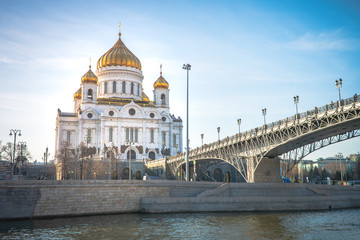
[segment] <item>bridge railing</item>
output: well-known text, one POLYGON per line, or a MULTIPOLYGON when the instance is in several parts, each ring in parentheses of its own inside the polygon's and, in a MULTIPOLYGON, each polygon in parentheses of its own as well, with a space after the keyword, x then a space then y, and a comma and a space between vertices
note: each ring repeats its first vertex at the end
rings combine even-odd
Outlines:
MULTIPOLYGON (((235 142, 244 140, 249 139, 257 135, 265 132, 269 129, 279 128, 282 126, 288 126, 294 124, 298 121, 300 122, 304 122, 309 119, 311 119, 322 113, 332 110, 336 109, 340 106, 341 107, 351 106, 349 105, 360 102, 360 100, 357 94, 353 95, 355 96, 345 99, 341 100, 341 102, 337 101, 335 103, 331 101, 331 103, 321 107, 315 107, 314 109, 304 112, 298 114, 293 116, 270 123, 266 125, 249 130, 239 134, 236 134, 232 136, 209 144, 205 144, 190 151, 189 158, 191 157, 192 153, 194 154, 199 151, 209 151, 214 150, 219 147, 228 145, 235 142)), ((179 156, 184 159, 185 153, 181 153, 179 156)), ((168 158, 171 160, 173 157, 168 158)))

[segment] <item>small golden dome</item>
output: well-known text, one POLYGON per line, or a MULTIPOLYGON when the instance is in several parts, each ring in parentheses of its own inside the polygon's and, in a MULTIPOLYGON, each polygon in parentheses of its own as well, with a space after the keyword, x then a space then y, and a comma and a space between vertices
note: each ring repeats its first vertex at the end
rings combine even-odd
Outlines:
POLYGON ((158 88, 163 88, 168 89, 169 87, 169 85, 167 81, 163 78, 162 73, 162 64, 160 64, 160 77, 157 79, 153 85, 155 89, 158 88))
POLYGON ((74 94, 74 99, 81 99, 82 97, 81 90, 81 86, 74 94))
POLYGON ((118 40, 112 48, 108 50, 105 54, 101 56, 97 63, 97 69, 108 66, 122 66, 133 67, 138 69, 141 70, 141 64, 139 60, 125 45, 122 41, 120 35, 121 37, 121 33, 119 33, 119 38, 118 40))
POLYGON ((147 95, 146 95, 144 91, 142 91, 142 100, 145 101, 149 101, 149 99, 147 95))
POLYGON ((96 75, 91 71, 91 65, 89 65, 89 69, 87 73, 82 76, 81 81, 83 83, 93 83, 97 84, 98 83, 98 79, 96 75))

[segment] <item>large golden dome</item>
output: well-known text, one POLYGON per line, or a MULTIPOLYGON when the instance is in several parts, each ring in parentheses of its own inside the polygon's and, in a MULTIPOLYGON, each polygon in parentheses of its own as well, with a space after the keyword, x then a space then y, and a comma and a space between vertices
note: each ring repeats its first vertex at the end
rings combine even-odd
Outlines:
POLYGON ((121 35, 119 32, 119 38, 115 45, 110 49, 102 56, 100 58, 98 61, 97 66, 98 69, 103 67, 110 66, 122 66, 133 67, 138 69, 141 70, 141 64, 139 60, 125 45, 122 41, 121 39, 121 35))

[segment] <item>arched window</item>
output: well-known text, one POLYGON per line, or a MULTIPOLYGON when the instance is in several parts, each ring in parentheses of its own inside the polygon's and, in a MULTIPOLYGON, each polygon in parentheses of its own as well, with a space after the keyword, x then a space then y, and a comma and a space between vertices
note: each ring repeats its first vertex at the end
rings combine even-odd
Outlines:
POLYGON ((142 97, 141 96, 140 89, 140 84, 138 84, 137 87, 138 96, 142 97))
POLYGON ((131 94, 134 94, 134 83, 131 83, 131 94))
POLYGON ((165 145, 166 143, 166 133, 164 130, 162 133, 162 145, 165 145))
POLYGON ((71 144, 71 132, 69 131, 67 131, 67 144, 71 144))
POLYGON ((134 140, 133 135, 134 137, 134 129, 131 128, 130 131, 130 141, 133 142, 134 140))
POLYGON ((113 81, 113 93, 116 93, 116 81, 113 81))
POLYGON ((104 93, 105 95, 108 91, 108 84, 106 81, 104 84, 104 93))
POLYGON ((129 139, 129 128, 126 128, 126 140, 128 143, 129 139))
POLYGON ((127 153, 127 160, 131 160, 129 159, 133 160, 136 160, 136 152, 133 150, 129 150, 127 153))
POLYGON ((149 157, 151 160, 155 160, 155 154, 152 150, 150 153, 149 151, 149 157))
POLYGON ((165 94, 162 94, 161 97, 161 104, 164 105, 166 104, 165 94))
POLYGON ((124 80, 122 83, 122 93, 126 93, 126 83, 124 80))
POLYGON ((86 139, 87 137, 88 144, 91 140, 91 129, 88 129, 86 139))
POLYGON ((93 100, 93 91, 94 90, 90 89, 88 90, 87 99, 92 100, 93 100))
POLYGON ((231 176, 229 171, 227 171, 226 174, 226 182, 230 182, 230 178, 231 176))
POLYGON ((139 129, 135 128, 135 142, 138 142, 138 130, 139 129))
POLYGON ((113 142, 113 128, 109 128, 109 142, 113 142))
POLYGON ((154 129, 150 129, 150 143, 154 143, 154 129))

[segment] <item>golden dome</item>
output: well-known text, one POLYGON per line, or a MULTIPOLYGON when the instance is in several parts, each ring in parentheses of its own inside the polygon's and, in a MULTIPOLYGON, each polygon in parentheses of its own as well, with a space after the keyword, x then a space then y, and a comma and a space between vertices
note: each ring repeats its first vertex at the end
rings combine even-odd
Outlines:
POLYGON ((81 86, 74 94, 74 98, 77 99, 81 99, 82 97, 81 90, 81 86))
POLYGON ((168 89, 169 87, 169 85, 167 81, 163 78, 162 73, 162 65, 160 65, 160 77, 157 79, 153 85, 155 89, 158 88, 163 88, 168 89))
POLYGON ((121 37, 121 33, 119 33, 119 38, 118 40, 111 49, 109 49, 103 56, 102 55, 98 61, 97 66, 98 69, 103 67, 110 66, 122 66, 133 67, 138 69, 141 70, 141 64, 139 60, 125 45, 122 41, 120 35, 121 37))
POLYGON ((96 75, 91 71, 91 65, 89 65, 89 69, 87 73, 82 76, 81 81, 83 83, 93 83, 97 84, 98 83, 98 79, 96 75))
POLYGON ((142 91, 142 100, 145 101, 149 101, 149 99, 147 95, 146 95, 144 91, 142 91))

